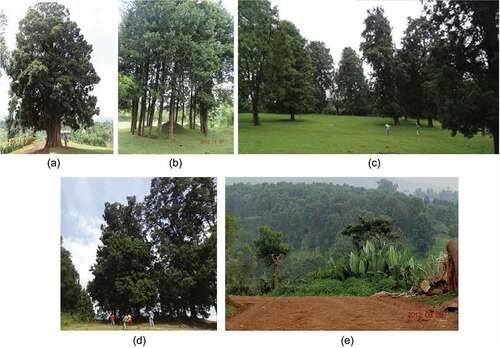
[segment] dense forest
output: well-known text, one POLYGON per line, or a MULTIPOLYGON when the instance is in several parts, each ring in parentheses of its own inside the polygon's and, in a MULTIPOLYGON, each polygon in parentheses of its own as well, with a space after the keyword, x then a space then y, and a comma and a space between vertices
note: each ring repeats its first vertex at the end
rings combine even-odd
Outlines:
POLYGON ((383 249, 389 246, 408 256, 408 262, 423 262, 444 252, 447 240, 458 237, 458 203, 455 192, 447 190, 441 193, 430 190, 418 190, 418 195, 399 192, 397 184, 383 178, 376 189, 326 183, 268 183, 256 184, 236 183, 226 187, 226 206, 228 216, 226 220, 227 270, 227 290, 231 293, 258 293, 270 288, 269 265, 265 257, 260 257, 259 239, 273 240, 283 250, 281 262, 281 279, 292 282, 305 278, 312 272, 331 267, 332 260, 349 259, 351 252, 359 251, 369 242, 374 243, 374 247, 383 249))
POLYGON ((324 42, 310 41, 302 36, 299 30, 292 22, 280 19, 278 8, 272 6, 270 1, 239 1, 239 112, 252 112, 252 124, 257 126, 261 123, 260 112, 290 114, 290 120, 295 120, 297 114, 375 115, 393 118, 392 126, 398 126, 401 118, 413 118, 419 128, 422 119, 427 120, 427 127, 434 127, 434 119, 454 136, 460 132, 466 137, 484 134, 491 136, 494 142, 494 152, 498 153, 498 1, 480 1, 424 0, 421 17, 409 18, 401 41, 397 46, 393 39, 392 28, 382 6, 371 8, 366 15, 359 47, 346 47, 342 50, 340 62, 334 62, 330 50, 324 42), (363 71, 363 63, 370 68, 369 76, 363 71))
POLYGON ((185 124, 191 129, 199 128, 200 132, 206 136, 209 131, 209 120, 219 117, 232 118, 231 112, 222 114, 216 110, 222 106, 232 107, 233 33, 233 19, 220 3, 209 1, 191 1, 167 0, 159 1, 133 0, 126 2, 119 31, 119 108, 130 116, 130 124, 129 131, 133 134, 144 137, 162 137, 162 134, 168 134, 168 141, 173 143, 175 131, 182 130, 185 124))
POLYGON ((210 310, 216 306, 216 190, 213 178, 153 178, 148 196, 141 203, 134 197, 127 197, 126 203, 106 202, 103 214, 104 223, 101 227, 101 242, 96 251, 96 260, 91 269, 93 279, 88 283, 86 291, 81 289, 68 253, 62 249, 61 270, 61 304, 63 313, 75 314, 79 320, 93 319, 86 310, 82 313, 81 306, 73 306, 80 298, 88 303, 89 294, 97 311, 97 315, 105 320, 113 312, 120 318, 130 313, 137 322, 146 311, 155 311, 157 320, 193 320, 208 318, 210 310))

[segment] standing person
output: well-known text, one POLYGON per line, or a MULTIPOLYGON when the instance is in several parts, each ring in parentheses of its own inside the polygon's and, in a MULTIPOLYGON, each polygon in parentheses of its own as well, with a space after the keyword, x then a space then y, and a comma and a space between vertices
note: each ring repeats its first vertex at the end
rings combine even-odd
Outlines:
POLYGON ((416 123, 416 132, 417 136, 420 136, 420 125, 417 121, 416 123))
POLYGON ((122 320, 123 324, 123 330, 126 330, 128 324, 129 324, 131 320, 131 316, 132 315, 128 314, 124 316, 122 320))
POLYGON ((109 319, 110 319, 110 322, 112 326, 115 326, 116 317, 114 312, 112 312, 109 319))
POLYGON ((149 327, 154 327, 154 313, 152 309, 150 309, 148 313, 149 321, 149 327))

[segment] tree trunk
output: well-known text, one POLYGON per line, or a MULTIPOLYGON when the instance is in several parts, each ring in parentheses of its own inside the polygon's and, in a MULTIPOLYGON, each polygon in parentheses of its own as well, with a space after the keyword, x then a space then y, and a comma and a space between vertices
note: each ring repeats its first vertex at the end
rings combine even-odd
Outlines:
POLYGON ((295 114, 294 110, 290 110, 290 113, 291 121, 295 121, 295 114))
POLYGON ((192 129, 195 129, 196 127, 196 122, 197 104, 197 91, 195 90, 194 96, 193 113, 193 120, 192 129))
POLYGON ((191 87, 190 94, 189 117, 189 128, 191 129, 193 128, 192 124, 193 118, 193 92, 191 87))
POLYGON ((173 93, 173 91, 170 99, 169 114, 169 122, 168 133, 169 143, 171 143, 173 142, 174 132, 174 113, 175 97, 173 93))
POLYGON ((272 287, 273 289, 277 289, 279 285, 280 267, 281 260, 280 259, 280 255, 274 256, 276 255, 272 255, 274 266, 274 270, 272 276, 272 287))
POLYGON ((50 117, 47 122, 46 129, 46 139, 45 150, 50 150, 48 149, 56 147, 60 147, 62 146, 61 139, 61 122, 59 118, 57 117, 50 117))
POLYGON ((143 96, 141 99, 141 108, 140 112, 138 130, 137 135, 140 136, 143 134, 143 119, 145 118, 147 105, 147 91, 145 88, 143 96))
POLYGON ((427 120, 428 122, 428 126, 429 128, 433 128, 433 118, 432 116, 428 116, 427 120))
POLYGON ((134 135, 137 128, 137 118, 139 102, 139 98, 134 98, 132 102, 132 108, 131 127, 131 133, 134 135))
POLYGON ((490 130, 491 134, 492 133, 494 144, 494 152, 495 154, 499 154, 499 131, 498 126, 497 126, 490 130))
POLYGON ((176 101, 175 112, 175 122, 176 124, 178 123, 178 119, 179 103, 179 99, 178 97, 176 101))
POLYGON ((183 100, 182 105, 182 114, 181 125, 183 128, 185 116, 185 100, 183 100))
POLYGON ((251 98, 252 102, 252 113, 253 117, 252 119, 253 125, 257 126, 261 124, 260 123, 258 112, 258 100, 256 96, 252 96, 251 98))
POLYGON ((208 132, 208 108, 205 102, 201 102, 200 105, 200 129, 201 133, 207 136, 208 132))
POLYGON ((400 124, 399 117, 397 116, 393 116, 394 125, 398 125, 400 124))
POLYGON ((163 120, 162 118, 164 106, 164 95, 162 94, 160 98, 160 103, 158 117, 158 134, 161 139, 163 123, 162 125, 163 120))

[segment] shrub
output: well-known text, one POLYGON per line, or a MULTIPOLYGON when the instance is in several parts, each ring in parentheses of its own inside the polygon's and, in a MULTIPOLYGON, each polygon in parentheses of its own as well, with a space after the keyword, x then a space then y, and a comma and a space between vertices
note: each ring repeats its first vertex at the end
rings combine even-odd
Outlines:
POLYGON ((87 145, 96 146, 107 147, 112 146, 112 124, 109 122, 105 122, 103 123, 97 123, 93 126, 85 129, 80 129, 76 131, 71 132, 68 137, 69 141, 87 145))
POLYGON ((9 139, 0 144, 0 154, 5 154, 10 153, 14 151, 30 144, 34 142, 35 140, 35 136, 31 132, 26 134, 9 139))

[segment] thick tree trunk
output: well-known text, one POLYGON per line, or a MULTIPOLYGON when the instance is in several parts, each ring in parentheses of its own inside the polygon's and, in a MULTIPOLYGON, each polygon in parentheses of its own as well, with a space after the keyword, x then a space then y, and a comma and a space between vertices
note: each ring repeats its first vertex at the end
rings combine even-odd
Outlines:
POLYGON ((193 120, 193 92, 191 87, 190 94, 189 111, 189 128, 191 129, 193 128, 192 124, 193 120))
POLYGON ((397 116, 393 116, 394 125, 398 125, 400 124, 399 117, 397 116))
POLYGON ((291 121, 295 121, 295 114, 294 110, 290 110, 290 113, 291 121))
POLYGON ((177 98, 175 109, 175 122, 177 125, 178 121, 178 117, 179 105, 179 98, 177 98))
POLYGON ((195 90, 194 96, 193 113, 193 120, 192 129, 195 129, 196 127, 196 123, 197 105, 197 91, 195 90))
POLYGON ((257 126, 261 124, 260 123, 258 112, 258 100, 257 96, 253 96, 251 97, 252 105, 252 119, 253 125, 257 126))
POLYGON ((50 117, 48 121, 47 120, 46 131, 46 140, 45 149, 48 150, 51 148, 57 147, 61 147, 62 146, 61 139, 61 122, 59 118, 57 117, 50 117))
POLYGON ((190 318, 193 320, 197 319, 196 312, 196 307, 195 305, 191 305, 190 308, 190 318))
POLYGON ((182 115, 181 124, 182 128, 184 126, 185 112, 185 102, 183 99, 182 106, 182 115))
POLYGON ((430 116, 427 118, 428 124, 427 126, 430 128, 433 128, 433 118, 434 117, 430 116))
POLYGON ((147 103, 147 91, 145 88, 143 96, 141 99, 141 108, 139 118, 138 130, 137 135, 140 136, 143 134, 143 121, 145 117, 146 113, 147 103))

